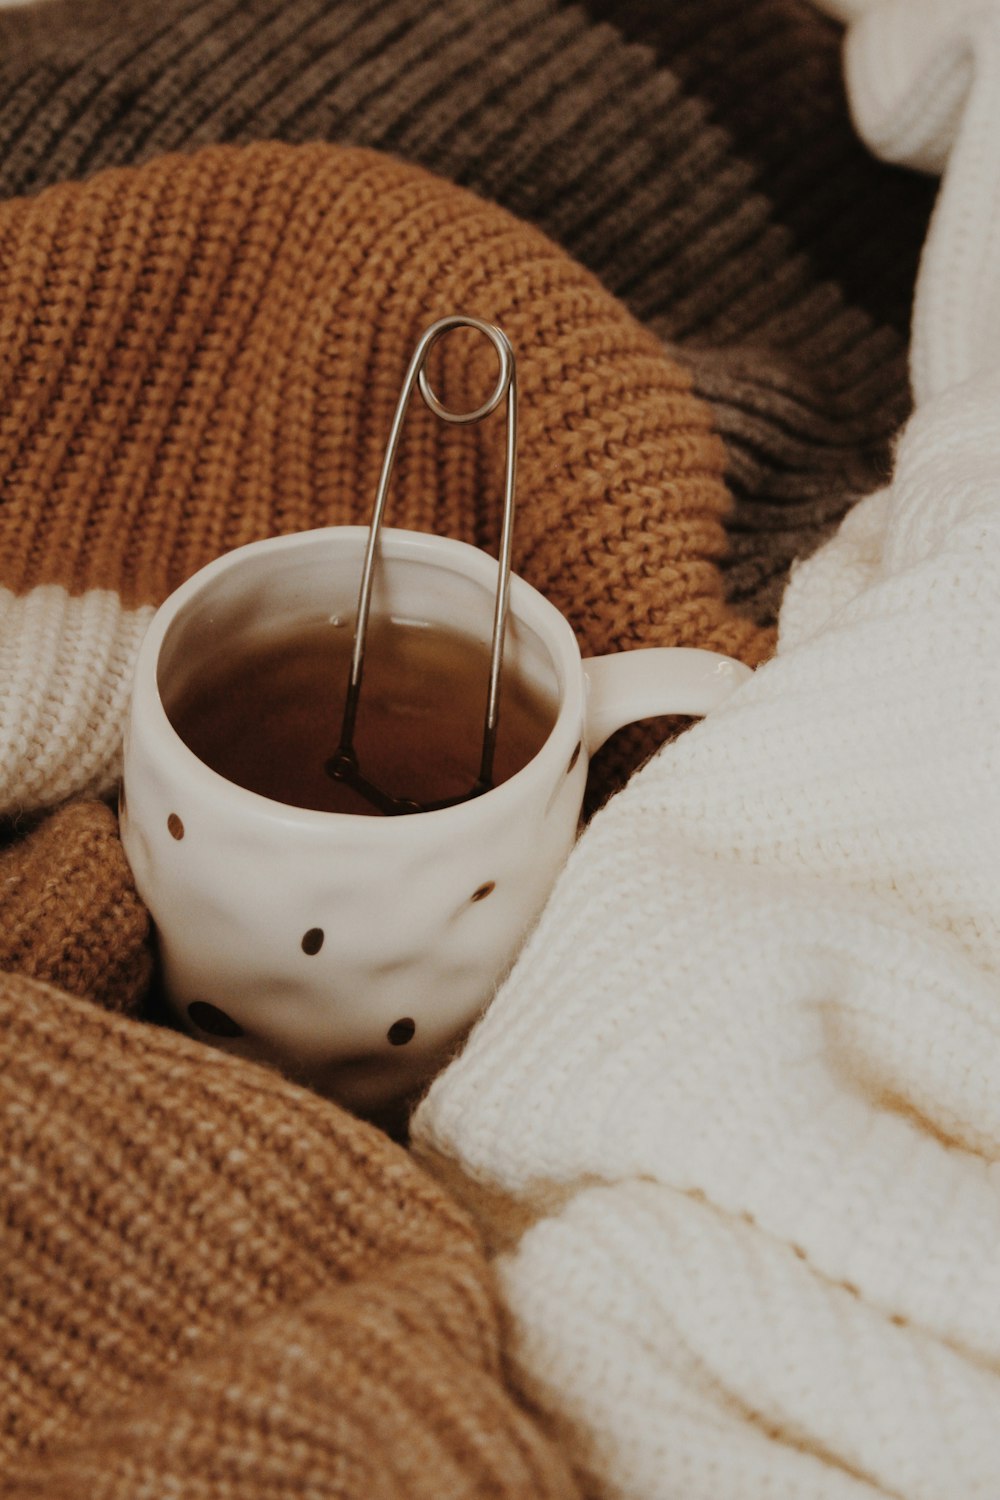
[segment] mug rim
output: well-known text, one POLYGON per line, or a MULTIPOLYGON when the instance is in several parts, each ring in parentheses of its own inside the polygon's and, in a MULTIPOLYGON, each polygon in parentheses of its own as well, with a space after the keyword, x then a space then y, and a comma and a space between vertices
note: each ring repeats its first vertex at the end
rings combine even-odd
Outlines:
MULTIPOLYGON (((370 528, 362 525, 324 527, 267 537, 236 547, 200 567, 158 605, 143 637, 134 665, 129 717, 130 736, 141 717, 144 734, 163 742, 186 763, 185 774, 200 780, 215 798, 221 797, 257 817, 291 822, 300 827, 371 829, 371 837, 398 837, 400 819, 408 826, 433 820, 433 826, 475 815, 476 805, 486 803, 497 812, 501 800, 515 800, 528 777, 543 774, 548 761, 561 766, 568 752, 569 720, 576 719, 576 737, 584 739, 585 682, 580 648, 571 626, 555 605, 519 575, 511 571, 508 613, 536 632, 548 652, 559 682, 556 716, 546 740, 529 762, 498 786, 454 806, 389 817, 302 807, 273 799, 231 781, 198 757, 176 730, 164 706, 159 687, 159 662, 169 629, 186 608, 226 575, 260 553, 289 553, 325 540, 359 543, 359 563, 370 528)), ((385 527, 380 530, 381 555, 387 560, 444 563, 450 571, 486 585, 495 595, 498 561, 473 544, 433 533, 385 527)))

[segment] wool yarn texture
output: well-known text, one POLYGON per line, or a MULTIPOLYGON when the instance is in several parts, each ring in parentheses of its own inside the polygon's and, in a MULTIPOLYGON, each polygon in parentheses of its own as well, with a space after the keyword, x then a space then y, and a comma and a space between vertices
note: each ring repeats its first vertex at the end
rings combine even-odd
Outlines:
POLYGON ((267 1071, 16 973, 0 975, 0 1121, 5 1145, 0 1173, 0 1275, 4 1312, 0 1341, 0 1469, 5 1500, 38 1496, 128 1500, 171 1493, 247 1500, 279 1494, 381 1500, 440 1500, 440 1496, 570 1500, 578 1493, 559 1452, 513 1400, 501 1377, 498 1317, 487 1267, 471 1224, 440 1188, 380 1132, 267 1071))
POLYGON ((147 995, 153 964, 149 915, 138 896, 119 838, 115 816, 105 804, 96 801, 68 803, 21 837, 13 837, 0 851, 0 972, 14 972, 51 983, 75 995, 89 997, 110 1010, 137 1015, 147 995))
POLYGON ((513 1376, 559 1431, 587 1494, 617 1500, 759 1500, 779 1494, 821 1500, 993 1500, 1000 1481, 1000 1287, 997 1258, 1000 1066, 1000 799, 994 765, 1000 732, 1000 373, 994 293, 972 300, 968 272, 986 275, 998 235, 997 6, 865 6, 847 48, 859 120, 898 158, 926 166, 936 152, 945 172, 914 308, 916 410, 900 439, 893 478, 855 508, 831 542, 794 571, 782 602, 778 651, 728 702, 644 767, 587 827, 529 945, 459 1058, 436 1081, 414 1119, 415 1150, 469 1203, 489 1233, 509 1314, 513 1376))
POLYGON ((0 1489, 5 1497, 81 1495, 129 1500, 170 1491, 246 1500, 277 1493, 345 1496, 576 1496, 565 1462, 511 1397, 501 1375, 499 1327, 491 1278, 471 1224, 441 1190, 380 1132, 263 1069, 215 1054, 170 1031, 125 1017, 149 1009, 150 927, 119 843, 114 815, 102 802, 76 802, 9 838, 0 854, 0 1131, 5 1146, 0 1173, 0 1489))
POLYGON ((43 7, 0 16, 0 196, 32 192, 55 181, 219 142, 326 140, 381 149, 430 169, 532 222, 595 274, 687 367, 725 442, 725 477, 734 499, 723 566, 727 598, 758 623, 773 623, 790 563, 814 549, 855 501, 890 473, 890 444, 909 407, 905 344, 913 277, 934 184, 868 157, 851 130, 840 75, 838 27, 803 0, 584 0, 512 0, 497 6, 474 0, 71 0, 47 0, 43 7))
MULTIPOLYGON (((987 85, 967 111, 962 58, 987 46, 971 10, 933 16, 941 70, 924 71, 899 7, 861 21, 848 44, 853 106, 893 162, 871 160, 851 136, 838 78, 839 29, 798 0, 474 4, 474 0, 51 1, 42 11, 0 15, 0 384, 1 812, 42 809, 113 786, 132 660, 155 603, 202 562, 256 535, 366 518, 405 359, 426 322, 457 307, 502 322, 519 352, 524 412, 516 566, 568 613, 585 650, 692 643, 764 661, 788 572, 853 507, 835 539, 794 571, 782 603, 780 651, 729 704, 650 763, 594 818, 511 980, 415 1117, 415 1162, 370 1128, 263 1070, 127 1016, 145 982, 147 932, 105 807, 73 803, 6 850, 7 953, 0 974, 2 1372, 5 1495, 138 1495, 571 1496, 652 1500, 995 1496, 997 1490, 996 1120, 997 798, 988 755, 996 734, 997 410, 986 292, 979 330, 962 282, 964 385, 948 374, 949 316, 929 318, 918 401, 890 484, 889 447, 908 411, 907 304, 935 184, 894 164, 927 161, 891 144, 893 114, 921 116, 947 173, 932 232, 964 246, 950 273, 991 262, 982 193, 959 162, 990 163, 987 85), (862 116, 859 77, 885 84, 866 25, 897 61, 893 87, 862 116)), ((416 408, 389 519, 495 547, 499 433, 442 430, 416 408)), ((455 340, 434 376, 459 405, 491 382, 490 356, 455 340)), ((601 793, 618 785, 656 735, 601 772, 601 793)), ((915 325, 948 272, 923 261, 915 325)))
MULTIPOLYGON (((727 605, 716 561, 725 549, 724 449, 705 406, 692 394, 689 374, 588 274, 536 230, 422 170, 365 150, 271 143, 164 158, 0 205, 3 347, 0 546, 0 657, 0 811, 51 805, 71 795, 107 793, 118 771, 121 733, 134 656, 153 607, 196 569, 223 551, 267 535, 368 520, 399 387, 418 337, 434 319, 457 309, 502 325, 515 347, 519 374, 518 508, 513 567, 564 611, 587 654, 651 644, 701 645, 755 662, 771 648, 770 635, 727 605)), ((495 549, 499 535, 503 420, 457 430, 415 403, 397 468, 389 521, 495 549)), ((449 405, 469 409, 493 384, 489 342, 456 334, 442 349, 434 380, 449 405)))

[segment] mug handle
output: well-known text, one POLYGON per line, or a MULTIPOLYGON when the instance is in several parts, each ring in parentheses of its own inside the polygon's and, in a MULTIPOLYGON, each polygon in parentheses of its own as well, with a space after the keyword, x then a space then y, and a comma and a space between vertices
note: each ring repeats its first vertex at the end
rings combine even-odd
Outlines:
POLYGON ((645 718, 669 714, 703 716, 721 703, 735 688, 754 675, 751 669, 733 658, 698 648, 643 648, 584 659, 583 666, 586 685, 585 744, 588 756, 594 753, 616 729, 645 718))

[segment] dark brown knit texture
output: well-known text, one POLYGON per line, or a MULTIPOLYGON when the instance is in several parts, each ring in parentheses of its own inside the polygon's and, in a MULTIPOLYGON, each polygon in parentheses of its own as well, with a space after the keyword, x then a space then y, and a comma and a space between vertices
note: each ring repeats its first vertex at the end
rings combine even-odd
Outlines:
POLYGON ((848 302, 905 339, 909 330, 913 284, 936 184, 923 177, 874 161, 857 138, 849 118, 842 77, 842 28, 808 0, 617 0, 587 0, 589 15, 612 24, 627 40, 654 50, 660 67, 670 69, 688 95, 696 97, 754 169, 756 183, 797 248, 808 256, 816 280, 839 284, 848 302))
POLYGON ((0 1166, 0 1469, 5 1500, 42 1496, 116 1500, 177 1493, 196 1500, 262 1500, 294 1495, 367 1500, 441 1500, 446 1497, 572 1497, 576 1492, 562 1459, 506 1391, 501 1374, 497 1317, 485 1261, 469 1223, 445 1193, 381 1133, 263 1069, 216 1053, 178 1035, 118 1017, 22 976, 0 976, 0 1127, 5 1147, 0 1166))
POLYGON ((0 193, 34 191, 44 183, 215 141, 325 139, 386 148, 478 191, 538 225, 589 268, 692 368, 696 390, 710 401, 726 445, 726 478, 735 498, 723 566, 728 596, 759 621, 773 620, 790 561, 810 551, 858 497, 884 481, 890 442, 909 408, 904 343, 914 271, 934 184, 872 161, 852 133, 840 81, 839 30, 804 0, 595 0, 583 5, 527 0, 487 6, 477 0, 70 0, 57 0, 41 13, 0 18, 0 193))
POLYGON ((137 1013, 146 992, 152 969, 150 921, 138 896, 118 838, 116 818, 102 802, 81 802, 66 806, 0 852, 0 970, 17 972, 58 985, 75 995, 88 997, 111 1010, 137 1013))

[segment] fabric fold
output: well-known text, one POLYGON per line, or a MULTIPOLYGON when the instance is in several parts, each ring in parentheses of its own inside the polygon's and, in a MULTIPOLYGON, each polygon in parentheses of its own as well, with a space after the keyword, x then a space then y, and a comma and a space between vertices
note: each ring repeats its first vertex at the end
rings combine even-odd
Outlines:
MULTIPOLYGON (((988 64, 964 102, 916 298, 929 380, 898 445, 893 479, 860 505, 826 546, 794 569, 782 605, 778 652, 728 702, 644 767, 587 828, 530 944, 461 1055, 433 1085, 414 1121, 415 1148, 487 1224, 512 1322, 512 1361, 519 1384, 559 1424, 590 1493, 645 1500, 762 1500, 779 1488, 809 1496, 993 1497, 1000 1468, 996 1254, 1000 1149, 1000 907, 998 903, 1000 684, 995 647, 1000 621, 1000 374, 981 337, 992 324, 989 296, 975 309, 968 282, 939 318, 950 282, 934 247, 967 232, 971 265, 989 263, 997 212, 965 175, 965 143, 992 157, 977 94, 988 64), (640 1394, 647 1420, 632 1420, 640 1394)), ((849 45, 888 86, 894 64, 873 49, 879 26, 896 27, 897 59, 917 34, 916 7, 888 6, 863 18, 849 45)), ((957 57, 966 20, 938 7, 934 33, 957 57)), ((903 69, 895 106, 910 107, 903 69)))
MULTIPOLYGON (((727 604, 720 566, 731 499, 724 482, 725 448, 686 370, 586 271, 537 230, 441 178, 368 149, 265 143, 162 158, 0 205, 1 312, 16 328, 0 378, 9 436, 0 453, 0 662, 0 812, 36 811, 77 795, 107 795, 120 769, 120 745, 135 653, 154 607, 196 569, 229 549, 267 535, 368 521, 398 390, 417 339, 435 318, 458 309, 502 324, 517 352, 521 408, 514 568, 563 610, 588 655, 646 645, 698 645, 756 662, 771 650, 774 635, 727 604)), ((496 550, 503 434, 495 421, 459 431, 416 404, 408 420, 389 507, 389 524, 448 535, 496 550)), ((455 409, 472 408, 494 379, 488 343, 457 339, 440 349, 433 377, 455 409)), ((606 795, 663 737, 654 727, 604 758, 599 793, 606 795)))
POLYGON ((922 255, 912 327, 911 374, 915 401, 920 402, 993 368, 1000 329, 1000 299, 996 271, 1000 246, 1000 159, 996 123, 1000 97, 1000 7, 992 0, 965 0, 949 7, 930 0, 892 0, 864 7, 848 37, 845 60, 855 122, 873 151, 887 160, 945 175, 922 255))
POLYGON ((45 9, 0 15, 0 194, 32 194, 62 179, 87 179, 109 167, 146 164, 162 153, 270 139, 372 147, 429 169, 532 223, 588 269, 689 369, 725 443, 725 479, 734 499, 721 566, 728 600, 759 624, 773 625, 791 561, 815 549, 856 501, 886 477, 892 437, 909 409, 905 343, 913 278, 934 187, 871 158, 850 130, 840 74, 838 28, 805 0, 677 0, 655 7, 642 0, 511 0, 500 6, 465 0, 254 0, 46 0, 45 9))
POLYGON ((492 1280, 471 1225, 444 1192, 380 1132, 263 1069, 219 1054, 177 1034, 116 1015, 20 974, 0 975, 0 1119, 5 1147, 0 1179, 0 1286, 5 1314, 0 1341, 0 1463, 6 1497, 90 1495, 115 1500, 170 1491, 243 1500, 290 1493, 356 1497, 574 1497, 576 1489, 557 1448, 511 1397, 501 1372, 499 1327, 492 1280))

